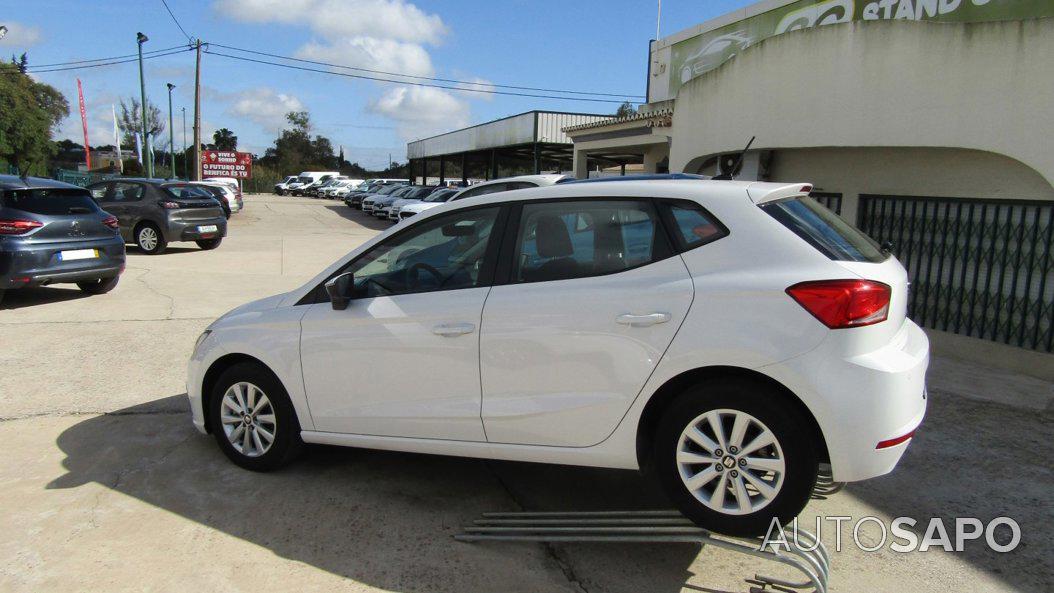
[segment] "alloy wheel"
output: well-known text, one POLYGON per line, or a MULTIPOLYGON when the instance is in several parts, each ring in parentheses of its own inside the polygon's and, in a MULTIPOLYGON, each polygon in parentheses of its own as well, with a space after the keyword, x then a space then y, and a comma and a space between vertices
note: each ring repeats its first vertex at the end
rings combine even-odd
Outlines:
POLYGON ((729 409, 718 409, 706 412, 694 418, 683 430, 678 441, 676 464, 683 484, 698 501, 711 510, 730 515, 744 515, 756 512, 771 503, 779 493, 784 481, 786 466, 783 451, 774 433, 763 423, 753 416, 742 411, 729 409))
POLYGON ((266 453, 271 447, 275 439, 277 425, 274 407, 264 392, 254 384, 247 382, 239 382, 230 386, 224 394, 220 410, 220 419, 226 437, 235 450, 247 457, 258 457, 266 453))

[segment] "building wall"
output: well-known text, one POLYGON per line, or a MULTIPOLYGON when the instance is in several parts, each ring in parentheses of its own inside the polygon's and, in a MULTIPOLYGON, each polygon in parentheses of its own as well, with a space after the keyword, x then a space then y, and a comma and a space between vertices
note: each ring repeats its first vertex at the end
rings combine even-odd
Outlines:
POLYGON ((1002 155, 974 150, 946 148, 852 148, 791 149, 773 151, 769 167, 769 179, 776 181, 800 181, 813 183, 817 191, 842 194, 842 216, 853 223, 856 219, 859 194, 878 194, 947 197, 1054 200, 1054 188, 1038 172, 1015 160, 1002 155))
POLYGON ((787 33, 755 45, 717 69, 692 80, 680 90, 674 111, 670 171, 694 171, 710 156, 739 149, 756 133, 754 149, 848 147, 942 147, 963 148, 1005 155, 1036 171, 1049 184, 1054 183, 1054 152, 1051 148, 1054 112, 1050 107, 1054 76, 1049 57, 1054 54, 1054 18, 974 24, 885 21, 855 22, 787 33))

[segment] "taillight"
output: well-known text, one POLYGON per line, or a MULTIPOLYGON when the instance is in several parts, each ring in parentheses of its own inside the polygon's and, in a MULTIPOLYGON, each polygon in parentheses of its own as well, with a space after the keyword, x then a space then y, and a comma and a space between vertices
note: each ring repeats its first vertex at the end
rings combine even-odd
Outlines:
POLYGON ((167 209, 178 209, 182 206, 178 203, 173 201, 163 201, 159 203, 162 208, 167 209))
POLYGON ((115 230, 119 228, 118 219, 114 216, 108 216, 102 220, 102 224, 110 228, 115 230))
POLYGON ((891 288, 883 283, 867 280, 824 280, 799 283, 785 290, 791 297, 816 318, 831 329, 858 327, 879 323, 887 319, 891 295, 891 288))
POLYGON ((16 219, 0 219, 0 234, 5 235, 22 235, 34 229, 42 227, 43 223, 34 220, 16 219))

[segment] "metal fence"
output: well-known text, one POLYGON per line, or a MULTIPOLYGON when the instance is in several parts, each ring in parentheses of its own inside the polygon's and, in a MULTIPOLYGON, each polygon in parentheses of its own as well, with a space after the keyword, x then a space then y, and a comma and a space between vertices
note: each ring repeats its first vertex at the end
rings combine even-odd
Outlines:
POLYGON ((1054 201, 1003 200, 861 195, 858 226, 876 240, 893 242, 895 254, 908 270, 911 282, 908 315, 922 326, 1045 352, 1054 352, 1054 201))
POLYGON ((115 177, 120 177, 116 174, 106 174, 92 173, 60 169, 56 169, 54 177, 56 180, 77 185, 83 187, 95 182, 115 177))
POLYGON ((808 194, 821 204, 836 214, 841 215, 842 197, 841 193, 814 192, 808 194))

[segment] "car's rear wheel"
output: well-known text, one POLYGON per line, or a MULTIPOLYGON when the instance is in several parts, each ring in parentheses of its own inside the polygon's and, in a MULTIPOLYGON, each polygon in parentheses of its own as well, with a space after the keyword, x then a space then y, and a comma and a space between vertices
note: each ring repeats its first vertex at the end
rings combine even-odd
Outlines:
POLYGON ((224 371, 214 386, 209 401, 210 427, 220 447, 230 460, 241 467, 256 471, 269 471, 279 468, 297 455, 303 447, 298 420, 285 390, 273 373, 258 363, 247 362, 237 364, 224 371))
POLYGON ((817 448, 811 437, 810 422, 783 394, 759 381, 727 379, 692 388, 676 399, 660 420, 653 448, 654 468, 667 494, 683 513, 703 528, 734 536, 754 536, 766 533, 775 517, 783 525, 798 515, 806 505, 816 481, 818 466, 817 448))
POLYGON ((222 237, 216 237, 216 238, 196 240, 196 244, 203 250, 211 250, 216 248, 220 245, 222 241, 222 237))
POLYGON ((158 227, 151 223, 143 223, 136 228, 135 235, 136 245, 145 253, 151 255, 155 255, 163 253, 167 246, 167 242, 163 234, 158 227))
POLYGON ((97 295, 109 292, 118 285, 119 276, 115 276, 110 278, 104 278, 92 281, 78 282, 77 285, 80 290, 88 294, 97 295))

